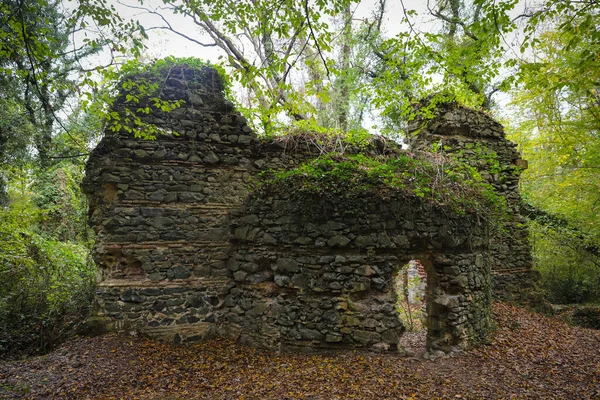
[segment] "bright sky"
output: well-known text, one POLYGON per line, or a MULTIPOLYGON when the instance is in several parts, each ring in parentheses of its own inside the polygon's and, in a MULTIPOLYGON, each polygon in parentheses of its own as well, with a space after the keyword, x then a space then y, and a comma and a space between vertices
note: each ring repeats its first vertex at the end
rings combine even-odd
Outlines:
MULTIPOLYGON (((217 48, 203 47, 173 33, 162 30, 152 30, 148 32, 149 38, 146 55, 150 58, 163 58, 169 55, 180 57, 188 57, 192 56, 216 62, 220 52, 217 48)), ((180 15, 176 15, 160 10, 164 6, 162 0, 144 0, 144 7, 160 11, 172 27, 184 34, 205 43, 210 43, 211 39, 197 27, 193 23, 190 19, 180 15)), ((113 4, 122 16, 139 20, 143 26, 148 27, 165 26, 164 21, 160 17, 132 7, 139 7, 139 2, 135 0, 109 0, 108 5, 113 4)), ((407 26, 402 26, 400 22, 403 17, 402 0, 389 0, 387 4, 387 10, 384 25, 384 29, 390 37, 403 30, 407 30, 407 26)), ((376 0, 363 0, 357 7, 353 16, 357 19, 369 17, 376 4, 376 0)), ((420 12, 425 12, 427 2, 423 0, 403 0, 406 9, 414 9, 420 12)))

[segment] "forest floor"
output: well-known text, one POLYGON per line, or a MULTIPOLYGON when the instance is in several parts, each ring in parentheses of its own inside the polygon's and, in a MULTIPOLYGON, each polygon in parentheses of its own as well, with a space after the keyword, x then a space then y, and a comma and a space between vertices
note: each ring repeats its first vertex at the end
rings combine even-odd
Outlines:
POLYGON ((494 317, 498 328, 491 343, 454 357, 431 360, 355 351, 315 354, 276 353, 238 346, 222 339, 189 346, 174 346, 124 335, 109 335, 70 341, 51 354, 22 361, 0 363, 0 399, 9 399, 234 399, 480 399, 485 398, 600 399, 600 331, 574 327, 511 305, 496 303, 494 307, 494 317))

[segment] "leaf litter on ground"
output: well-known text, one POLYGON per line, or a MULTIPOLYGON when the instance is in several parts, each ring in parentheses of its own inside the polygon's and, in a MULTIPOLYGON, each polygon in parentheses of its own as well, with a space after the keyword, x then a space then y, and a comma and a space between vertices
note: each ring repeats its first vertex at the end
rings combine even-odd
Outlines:
POLYGON ((600 399, 600 331, 570 326, 564 323, 509 304, 497 303, 493 307, 495 321, 498 327, 489 345, 482 345, 455 357, 430 360, 414 357, 404 358, 392 353, 381 354, 350 350, 312 354, 294 353, 279 353, 241 346, 226 340, 213 340, 189 346, 175 346, 146 339, 114 334, 70 341, 51 354, 27 360, 0 363, 0 399, 308 399, 535 399, 600 399))

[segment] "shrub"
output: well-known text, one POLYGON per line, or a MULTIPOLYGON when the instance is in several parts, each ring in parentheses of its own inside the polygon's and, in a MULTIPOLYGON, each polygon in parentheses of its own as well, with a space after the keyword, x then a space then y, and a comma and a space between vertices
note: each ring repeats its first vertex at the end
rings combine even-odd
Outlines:
POLYGON ((600 329, 600 307, 585 306, 576 309, 571 316, 572 322, 576 325, 588 328, 596 329, 600 329))
MULTIPOLYGON (((62 214, 60 207, 52 209, 57 232, 50 229, 54 225, 44 224, 48 219, 48 210, 41 209, 33 203, 31 192, 24 190, 18 193, 13 193, 11 205, 0 209, 0 356, 11 357, 49 351, 76 331, 88 312, 93 294, 95 275, 93 264, 88 259, 88 249, 84 243, 72 241, 59 241, 57 237, 69 236, 58 216, 67 219, 75 216, 62 214)), ((59 180, 58 185, 65 184, 59 180)))
POLYGON ((530 227, 536 269, 540 272, 540 284, 551 302, 559 304, 584 303, 600 300, 600 271, 594 261, 593 256, 589 254, 582 248, 578 246, 578 242, 558 232, 551 227, 543 226, 535 222, 530 222, 530 227))

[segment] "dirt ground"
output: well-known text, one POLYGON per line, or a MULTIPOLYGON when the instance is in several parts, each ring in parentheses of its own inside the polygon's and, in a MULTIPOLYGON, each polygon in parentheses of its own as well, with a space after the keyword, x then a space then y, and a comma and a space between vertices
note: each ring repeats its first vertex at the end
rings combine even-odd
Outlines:
POLYGON ((0 363, 0 399, 358 399, 600 399, 600 331, 573 327, 511 305, 499 303, 494 305, 494 317, 498 328, 490 345, 481 346, 459 356, 430 360, 414 357, 404 358, 394 354, 378 354, 359 351, 347 351, 312 355, 270 352, 239 346, 224 340, 211 341, 191 346, 174 346, 125 335, 111 335, 73 340, 48 355, 27 360, 0 363))

